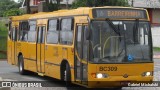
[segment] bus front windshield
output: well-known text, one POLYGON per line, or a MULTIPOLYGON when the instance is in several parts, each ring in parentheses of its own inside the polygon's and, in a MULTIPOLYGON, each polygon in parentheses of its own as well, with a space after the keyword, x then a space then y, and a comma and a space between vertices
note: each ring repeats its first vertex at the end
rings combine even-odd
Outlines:
POLYGON ((152 62, 151 39, 150 34, 151 34, 149 30, 150 30, 149 22, 141 21, 137 20, 133 21, 113 21, 108 20, 104 21, 92 21, 91 24, 91 36, 90 40, 91 44, 90 51, 90 61, 94 63, 125 63, 148 62, 152 62))

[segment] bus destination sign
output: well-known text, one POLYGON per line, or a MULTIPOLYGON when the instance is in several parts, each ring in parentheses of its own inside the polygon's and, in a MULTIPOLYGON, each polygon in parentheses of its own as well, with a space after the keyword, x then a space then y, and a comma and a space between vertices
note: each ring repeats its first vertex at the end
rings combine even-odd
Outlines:
POLYGON ((136 18, 141 19, 147 19, 146 11, 145 10, 131 9, 93 9, 93 18, 114 18, 119 19, 117 18, 122 19, 132 19, 136 18))

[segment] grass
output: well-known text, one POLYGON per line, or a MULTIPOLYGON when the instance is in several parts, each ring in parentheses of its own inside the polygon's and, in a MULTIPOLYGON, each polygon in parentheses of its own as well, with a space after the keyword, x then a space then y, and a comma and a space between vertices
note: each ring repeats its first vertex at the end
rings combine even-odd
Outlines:
POLYGON ((4 59, 8 57, 7 56, 5 52, 7 52, 7 26, 6 28, 5 21, 7 20, 4 19, 0 21, 0 59, 4 59))
POLYGON ((4 59, 8 57, 7 56, 5 53, 2 52, 7 52, 7 31, 0 31, 0 59, 4 59))
POLYGON ((153 47, 153 51, 155 51, 160 52, 160 47, 153 47))
POLYGON ((7 31, 0 31, 0 37, 7 37, 7 31))

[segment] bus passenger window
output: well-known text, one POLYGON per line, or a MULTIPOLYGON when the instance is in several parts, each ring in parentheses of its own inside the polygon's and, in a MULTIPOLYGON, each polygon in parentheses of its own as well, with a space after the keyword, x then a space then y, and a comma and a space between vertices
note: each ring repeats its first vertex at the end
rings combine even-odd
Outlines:
POLYGON ((73 41, 73 29, 72 31, 73 27, 72 29, 73 25, 73 19, 62 19, 61 25, 60 38, 60 43, 66 45, 71 45, 73 41))
POLYGON ((26 22, 21 22, 20 25, 19 40, 23 41, 27 41, 28 33, 28 22, 24 21, 26 22))
POLYGON ((58 20, 56 19, 54 20, 49 20, 48 25, 47 39, 47 43, 50 44, 57 44, 58 42, 58 38, 59 32, 57 31, 58 27, 57 29, 58 25, 58 20))
POLYGON ((11 38, 12 26, 12 22, 9 22, 9 28, 8 35, 11 40, 11 38))
POLYGON ((36 21, 30 21, 29 24, 28 39, 28 42, 35 42, 36 40, 36 21))
POLYGON ((12 39, 13 41, 17 41, 17 27, 15 27, 11 30, 13 30, 12 33, 12 39))

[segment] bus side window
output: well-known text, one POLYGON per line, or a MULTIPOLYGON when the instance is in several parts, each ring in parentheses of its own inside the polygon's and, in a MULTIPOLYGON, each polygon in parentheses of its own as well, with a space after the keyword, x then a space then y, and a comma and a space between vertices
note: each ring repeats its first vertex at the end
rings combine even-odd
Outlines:
POLYGON ((11 39, 12 27, 12 22, 9 22, 9 28, 7 29, 9 29, 8 33, 9 39, 11 39))
POLYGON ((66 45, 71 45, 73 42, 73 29, 74 25, 73 27, 74 23, 73 25, 74 21, 73 20, 75 19, 69 18, 65 19, 62 19, 61 24, 60 38, 60 43, 66 45))
POLYGON ((54 20, 49 20, 48 22, 48 26, 47 39, 47 43, 50 44, 57 44, 58 43, 58 39, 59 35, 58 28, 56 27, 60 26, 58 24, 58 20, 56 19, 52 19, 54 20))
POLYGON ((19 40, 23 41, 27 41, 28 37, 27 39, 28 35, 28 21, 23 21, 25 22, 21 22, 20 24, 20 28, 19 32, 20 30, 19 35, 19 40))
POLYGON ((36 40, 36 21, 29 21, 29 25, 28 38, 28 42, 35 42, 36 40))
POLYGON ((13 41, 17 41, 17 29, 19 28, 15 27, 12 29, 12 39, 13 41))

